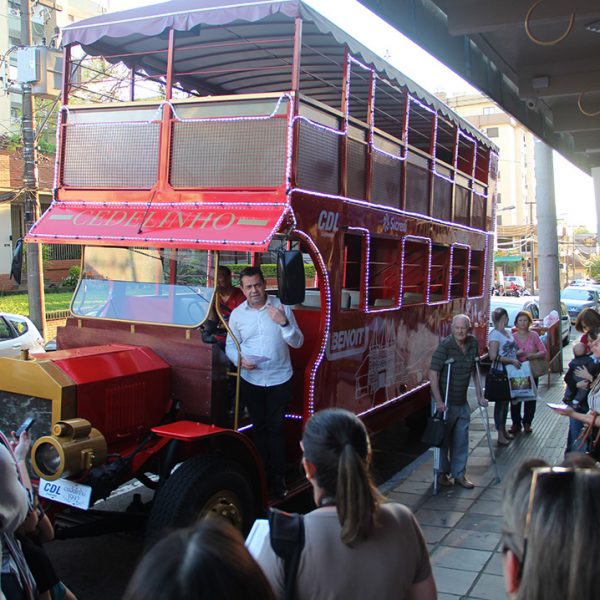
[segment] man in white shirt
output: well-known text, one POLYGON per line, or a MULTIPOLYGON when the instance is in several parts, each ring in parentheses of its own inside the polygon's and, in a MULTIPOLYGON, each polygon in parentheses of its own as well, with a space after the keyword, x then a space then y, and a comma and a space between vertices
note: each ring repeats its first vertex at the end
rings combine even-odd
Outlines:
MULTIPOLYGON (((267 295, 265 282, 261 269, 249 266, 240 273, 240 286, 247 300, 232 311, 228 326, 241 347, 241 398, 248 409, 253 425, 253 438, 264 463, 269 485, 270 495, 275 498, 282 497, 285 493, 284 469, 285 465, 285 442, 283 429, 286 409, 291 395, 292 369, 288 347, 298 348, 302 346, 304 339, 290 307, 282 304, 277 297, 267 295)), ((233 339, 229 335, 226 342, 226 354, 235 365, 238 360, 237 349, 233 339)))

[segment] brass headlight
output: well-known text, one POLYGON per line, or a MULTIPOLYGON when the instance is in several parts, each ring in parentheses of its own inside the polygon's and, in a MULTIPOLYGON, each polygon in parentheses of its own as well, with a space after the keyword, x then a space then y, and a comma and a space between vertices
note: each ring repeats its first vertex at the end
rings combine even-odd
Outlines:
POLYGON ((32 450, 32 462, 34 470, 39 477, 52 481, 64 476, 75 475, 105 462, 107 454, 107 447, 106 440, 100 432, 92 427, 88 420, 76 418, 58 422, 53 426, 52 435, 40 437, 35 443, 32 450))

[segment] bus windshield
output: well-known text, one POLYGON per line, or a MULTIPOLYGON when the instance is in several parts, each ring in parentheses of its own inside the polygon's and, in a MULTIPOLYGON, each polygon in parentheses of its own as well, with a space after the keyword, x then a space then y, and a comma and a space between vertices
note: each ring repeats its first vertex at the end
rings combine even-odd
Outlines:
POLYGON ((124 321, 193 327, 200 325, 206 319, 211 303, 215 287, 215 255, 211 251, 178 249, 85 247, 81 278, 72 302, 71 311, 75 316, 101 318, 124 321))

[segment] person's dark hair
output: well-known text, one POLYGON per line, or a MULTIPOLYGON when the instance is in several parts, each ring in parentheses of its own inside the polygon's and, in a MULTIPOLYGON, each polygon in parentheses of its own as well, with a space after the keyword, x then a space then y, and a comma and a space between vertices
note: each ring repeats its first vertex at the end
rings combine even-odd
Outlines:
POLYGON ((531 511, 531 519, 528 527, 526 552, 524 557, 524 539, 531 486, 534 468, 547 465, 541 461, 530 461, 520 466, 506 483, 503 507, 503 549, 512 551, 521 565, 521 575, 517 592, 513 597, 519 600, 563 600, 567 598, 596 598, 597 576, 594 560, 589 559, 600 551, 600 544, 597 533, 600 527, 600 471, 596 469, 577 469, 564 472, 538 474, 531 511))
POLYGON ((500 321, 504 316, 508 321, 508 313, 505 308, 499 307, 492 312, 492 321, 495 327, 500 321))
POLYGON ((597 468, 596 462, 590 455, 580 452, 570 452, 565 455, 563 460, 559 465, 563 467, 582 468, 597 468))
POLYGON ((259 267, 249 266, 251 267, 247 267, 240 271, 239 278, 241 284, 244 277, 252 277, 258 274, 264 283, 264 275, 259 267))
POLYGON ((231 277, 232 273, 231 269, 228 267, 224 265, 219 265, 217 272, 219 273, 219 272, 225 275, 226 276, 231 277))
POLYGON ((315 479, 327 497, 335 498, 338 515, 342 527, 341 538, 344 543, 349 546, 368 537, 375 523, 376 513, 380 503, 380 496, 371 479, 368 468, 370 457, 370 440, 364 424, 351 412, 341 409, 328 409, 315 413, 307 422, 303 435, 304 456, 316 467, 315 479))
POLYGON ((589 330, 588 330, 587 334, 588 340, 594 341, 600 337, 600 328, 594 328, 589 330))
POLYGON ((517 326, 517 322, 520 317, 524 316, 528 318, 530 328, 533 323, 533 319, 532 314, 528 311, 522 310, 524 311, 519 311, 515 317, 514 322, 515 327, 517 326))
POLYGON ((597 311, 592 308, 587 307, 583 309, 576 318, 575 327, 578 332, 584 333, 586 328, 588 330, 599 329, 600 327, 600 315, 597 311))
POLYGON ((142 559, 129 584, 123 600, 171 600, 175 598, 179 600, 244 600, 251 598, 274 600, 272 589, 263 572, 245 547, 241 534, 221 518, 208 518, 190 528, 174 531, 154 546, 142 559))

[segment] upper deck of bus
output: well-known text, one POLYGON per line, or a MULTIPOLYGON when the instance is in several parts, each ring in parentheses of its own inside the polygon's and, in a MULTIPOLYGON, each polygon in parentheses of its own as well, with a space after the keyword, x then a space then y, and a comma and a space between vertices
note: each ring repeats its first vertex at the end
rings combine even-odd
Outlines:
POLYGON ((231 250, 264 251, 275 232, 293 223, 292 197, 302 194, 359 202, 394 213, 419 216, 478 232, 492 230, 496 149, 489 140, 436 99, 303 2, 239 2, 175 0, 163 4, 103 15, 68 26, 63 33, 66 67, 59 123, 60 136, 54 204, 28 235, 31 242, 211 248, 226 242, 231 250), (104 57, 129 83, 108 104, 100 84, 88 83, 87 99, 97 97, 102 103, 75 103, 96 65, 79 59, 78 45, 91 57, 104 57), (162 88, 162 99, 150 99, 140 91, 149 80, 162 88))

